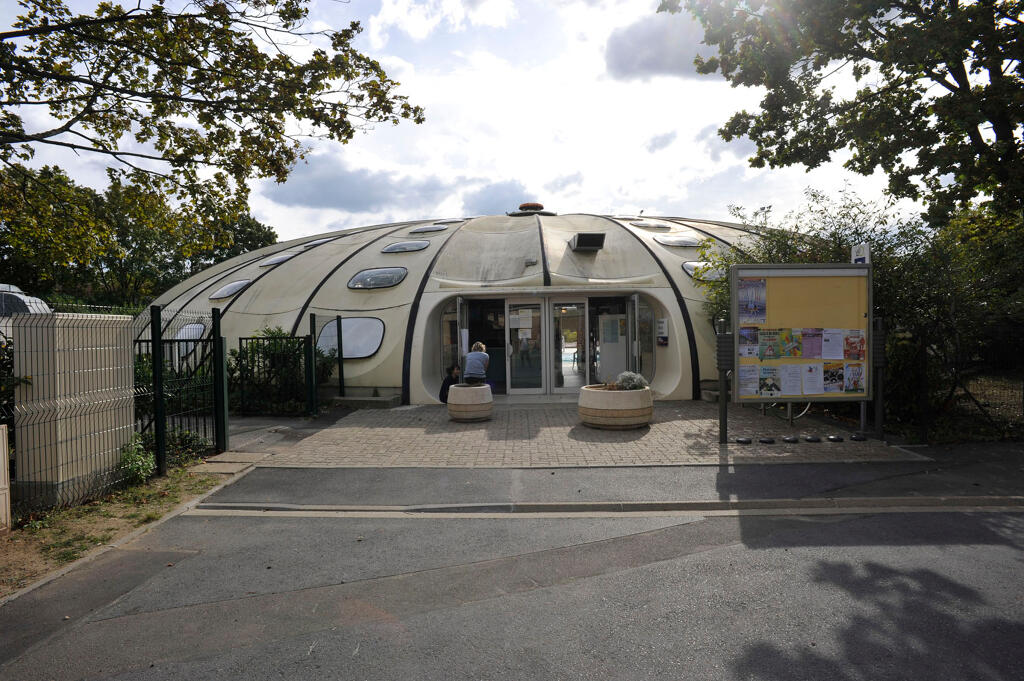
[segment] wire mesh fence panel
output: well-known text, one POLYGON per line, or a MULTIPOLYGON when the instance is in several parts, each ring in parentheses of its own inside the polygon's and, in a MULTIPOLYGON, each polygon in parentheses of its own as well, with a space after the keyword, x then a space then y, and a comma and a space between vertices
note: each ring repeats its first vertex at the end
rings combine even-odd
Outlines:
POLYGON ((244 337, 239 339, 238 349, 231 351, 228 365, 229 401, 232 411, 239 414, 288 415, 305 413, 308 409, 308 396, 306 360, 308 338, 304 337, 244 337))
POLYGON ((963 433, 982 433, 986 431, 995 436, 1014 438, 1024 435, 1024 373, 1001 374, 992 372, 973 374, 963 379, 962 384, 952 393, 950 411, 954 422, 958 422, 957 431, 963 433), (963 424, 969 422, 968 427, 963 424))
POLYGON ((10 461, 12 497, 16 505, 29 508, 71 505, 103 493, 121 483, 120 450, 132 437, 132 369, 130 317, 125 316, 73 314, 25 314, 5 319, 5 355, 13 358, 12 366, 5 370, 5 386, 14 381, 13 392, 5 389, 5 401, 13 393, 13 407, 8 403, 3 411, 8 422, 13 421, 14 431, 10 461))

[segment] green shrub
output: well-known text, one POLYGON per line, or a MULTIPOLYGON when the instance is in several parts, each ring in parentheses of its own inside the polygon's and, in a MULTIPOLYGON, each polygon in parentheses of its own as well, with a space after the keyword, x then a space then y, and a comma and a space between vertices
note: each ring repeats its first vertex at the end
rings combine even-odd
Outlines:
POLYGON ((648 387, 648 381, 641 375, 633 372, 625 371, 618 375, 616 382, 617 389, 622 390, 641 390, 648 387))
POLYGON ((127 484, 134 485, 142 484, 152 476, 156 467, 154 454, 145 447, 142 437, 137 434, 121 448, 120 467, 124 480, 127 484))

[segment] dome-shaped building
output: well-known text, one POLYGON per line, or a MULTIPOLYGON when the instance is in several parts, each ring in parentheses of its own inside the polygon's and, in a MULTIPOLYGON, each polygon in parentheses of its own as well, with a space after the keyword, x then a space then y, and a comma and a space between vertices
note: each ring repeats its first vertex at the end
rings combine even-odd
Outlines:
MULTIPOLYGON (((709 238, 722 245, 740 242, 751 235, 741 226, 699 220, 578 214, 557 215, 536 204, 528 204, 506 215, 387 224, 307 237, 277 244, 224 261, 183 282, 154 301, 170 311, 220 308, 228 347, 266 327, 280 327, 297 336, 309 333, 309 313, 317 314, 317 341, 320 348, 336 348, 336 317, 341 315, 347 395, 401 395, 402 403, 434 404, 447 366, 459 361, 473 342, 483 341, 491 358, 487 377, 495 394, 546 395, 577 392, 582 385, 613 380, 623 370, 634 370, 648 378, 657 399, 699 399, 699 380, 715 378, 714 333, 702 309, 703 297, 694 279, 699 243, 709 238)), ((210 331, 200 322, 185 323, 184 316, 164 331, 177 338, 196 338, 210 331)))

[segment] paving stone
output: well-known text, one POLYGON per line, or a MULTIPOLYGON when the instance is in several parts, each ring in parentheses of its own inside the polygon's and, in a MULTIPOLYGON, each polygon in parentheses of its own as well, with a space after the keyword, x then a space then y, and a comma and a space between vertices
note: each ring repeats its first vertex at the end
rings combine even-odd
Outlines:
POLYGON ((254 465, 274 467, 546 467, 750 464, 927 460, 926 457, 873 440, 862 442, 849 441, 848 431, 799 422, 792 428, 778 417, 761 415, 756 409, 730 408, 730 436, 775 437, 780 443, 772 445, 718 445, 717 405, 701 402, 656 403, 653 422, 648 428, 631 431, 595 430, 582 425, 573 404, 495 405, 493 420, 475 423, 451 422, 443 405, 383 410, 358 410, 300 441, 271 446, 269 456, 254 465), (845 436, 843 443, 781 443, 782 436, 807 434, 845 436))

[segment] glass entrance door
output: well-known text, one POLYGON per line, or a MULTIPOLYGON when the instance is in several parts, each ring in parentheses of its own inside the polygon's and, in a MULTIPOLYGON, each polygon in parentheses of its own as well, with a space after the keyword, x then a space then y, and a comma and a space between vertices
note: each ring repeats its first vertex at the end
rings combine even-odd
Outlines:
POLYGON ((559 302, 557 300, 551 304, 551 312, 552 325, 551 329, 552 343, 551 362, 552 392, 561 393, 579 392, 580 388, 588 383, 587 307, 585 300, 559 302))
POLYGON ((542 304, 538 302, 519 302, 507 301, 506 325, 508 336, 507 354, 508 360, 508 393, 535 394, 545 392, 544 371, 544 353, 542 304))

